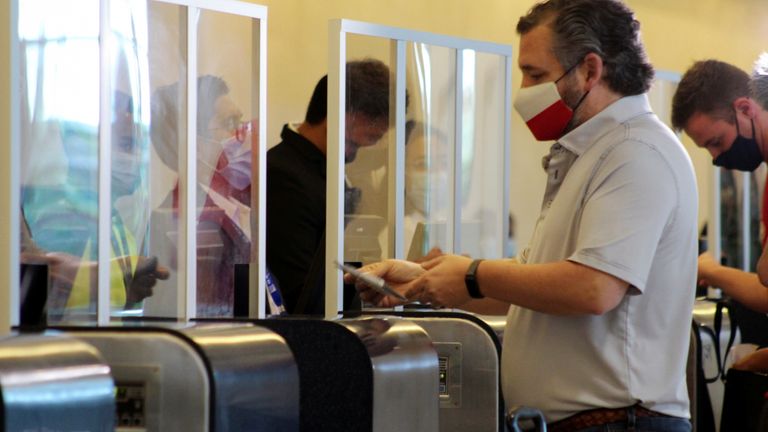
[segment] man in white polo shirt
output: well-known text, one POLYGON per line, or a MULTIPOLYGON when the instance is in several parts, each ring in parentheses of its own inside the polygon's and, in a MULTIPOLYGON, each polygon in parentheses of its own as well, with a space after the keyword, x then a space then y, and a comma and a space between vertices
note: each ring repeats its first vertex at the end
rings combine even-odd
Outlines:
MULTIPOLYGON (((420 264, 390 260, 368 266, 363 270, 380 275, 407 297, 438 305, 483 312, 508 312, 502 359, 502 386, 507 405, 530 405, 543 410, 552 431, 576 431, 611 425, 612 430, 690 431, 685 371, 696 277, 697 241, 697 192, 691 160, 674 134, 652 113, 646 94, 654 74, 639 37, 639 24, 625 4, 615 0, 551 0, 537 4, 516 26, 520 34, 519 63, 523 79, 514 104, 538 140, 556 140, 544 162, 548 180, 540 215, 532 238, 516 262, 507 260, 479 260, 448 254, 420 264)), ((357 283, 363 298, 387 307, 398 303, 394 298, 379 295, 357 283)))

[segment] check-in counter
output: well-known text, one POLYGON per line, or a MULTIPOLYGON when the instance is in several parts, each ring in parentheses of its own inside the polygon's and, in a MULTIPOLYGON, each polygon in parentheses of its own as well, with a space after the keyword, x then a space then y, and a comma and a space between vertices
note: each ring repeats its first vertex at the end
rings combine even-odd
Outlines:
POLYGON ((68 327, 61 330, 96 347, 111 367, 116 387, 117 431, 229 432, 262 430, 277 431, 298 431, 298 371, 292 354, 284 339, 270 330, 245 323, 231 324, 135 324, 97 328, 68 327))
POLYGON ((299 369, 301 385, 301 430, 318 432, 357 431, 390 432, 435 432, 439 431, 438 404, 438 358, 431 340, 423 328, 408 320, 395 317, 362 317, 332 321, 291 318, 263 320, 256 322, 273 330, 284 337, 294 351, 299 369))
POLYGON ((504 332, 506 327, 506 323, 507 315, 486 315, 476 314, 476 316, 488 325, 492 329, 498 340, 500 345, 503 345, 504 332))
POLYGON ((2 431, 30 431, 97 432, 113 430, 115 413, 114 388, 109 366, 94 347, 77 339, 60 335, 24 335, 8 337, 0 341, 0 390, 2 394, 2 431))
POLYGON ((432 340, 439 358, 439 419, 441 432, 466 431, 501 431, 504 427, 504 406, 499 387, 500 379, 499 370, 501 346, 495 330, 476 315, 460 311, 436 310, 414 310, 398 311, 373 309, 364 311, 362 315, 395 315, 414 323, 423 328, 432 340))

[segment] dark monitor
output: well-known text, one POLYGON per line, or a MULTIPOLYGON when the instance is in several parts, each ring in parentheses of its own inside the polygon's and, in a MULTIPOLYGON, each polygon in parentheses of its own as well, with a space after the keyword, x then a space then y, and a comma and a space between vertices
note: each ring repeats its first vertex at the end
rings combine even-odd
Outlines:
POLYGON ((46 306, 48 295, 48 268, 47 264, 21 264, 20 273, 20 292, 21 296, 20 301, 21 305, 20 312, 20 325, 26 327, 41 327, 46 325, 47 321, 47 311, 46 306))

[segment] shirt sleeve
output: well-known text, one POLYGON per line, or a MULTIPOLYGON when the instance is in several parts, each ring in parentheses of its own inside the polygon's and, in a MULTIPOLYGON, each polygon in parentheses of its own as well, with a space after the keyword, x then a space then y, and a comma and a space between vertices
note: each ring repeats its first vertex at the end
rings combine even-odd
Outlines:
POLYGON ((678 190, 671 167, 656 149, 643 142, 629 140, 619 144, 609 152, 599 166, 587 190, 581 215, 582 220, 577 238, 576 252, 568 259, 612 275, 628 283, 640 292, 644 290, 658 246, 667 226, 671 223, 678 201, 678 190))

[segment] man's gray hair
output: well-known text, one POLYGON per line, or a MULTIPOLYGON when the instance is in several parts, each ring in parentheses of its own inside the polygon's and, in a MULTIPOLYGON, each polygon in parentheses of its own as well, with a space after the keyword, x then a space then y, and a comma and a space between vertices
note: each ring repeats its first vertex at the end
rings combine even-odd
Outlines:
POLYGON ((521 17, 517 25, 517 31, 521 36, 540 25, 549 25, 553 31, 554 37, 553 45, 554 52, 563 69, 567 69, 581 61, 588 53, 593 53, 601 57, 604 64, 603 78, 611 90, 624 96, 637 95, 647 92, 650 87, 654 74, 653 66, 649 63, 640 35, 640 23, 635 19, 634 12, 619 0, 546 0, 535 5, 525 16, 521 17))

